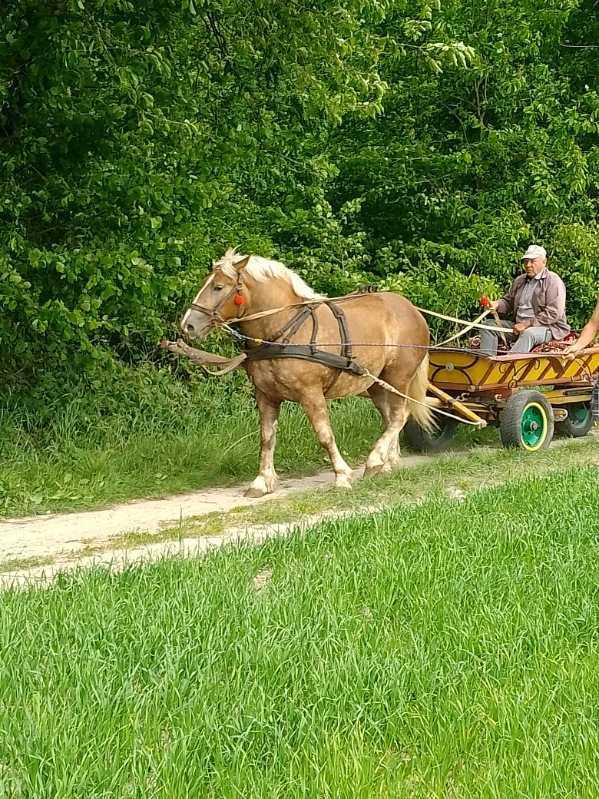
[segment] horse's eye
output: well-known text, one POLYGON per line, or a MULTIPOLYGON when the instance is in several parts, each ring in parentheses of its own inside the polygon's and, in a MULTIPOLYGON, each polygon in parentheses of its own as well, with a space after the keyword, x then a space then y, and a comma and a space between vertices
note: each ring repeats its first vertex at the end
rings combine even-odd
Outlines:
POLYGON ((216 291, 220 291, 225 287, 222 285, 214 285, 213 288, 216 291))

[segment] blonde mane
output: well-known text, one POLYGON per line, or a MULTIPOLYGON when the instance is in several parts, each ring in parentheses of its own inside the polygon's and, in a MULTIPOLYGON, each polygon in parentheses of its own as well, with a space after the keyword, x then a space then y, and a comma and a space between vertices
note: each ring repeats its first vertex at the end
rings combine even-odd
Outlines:
MULTIPOLYGON (((288 284, 297 297, 308 300, 323 298, 310 287, 309 287, 300 276, 280 262, 258 256, 252 255, 243 271, 258 282, 264 282, 276 278, 283 280, 288 284)), ((238 275, 234 265, 248 257, 238 253, 233 249, 229 249, 220 260, 214 263, 213 267, 222 269, 225 274, 235 279, 238 275)))

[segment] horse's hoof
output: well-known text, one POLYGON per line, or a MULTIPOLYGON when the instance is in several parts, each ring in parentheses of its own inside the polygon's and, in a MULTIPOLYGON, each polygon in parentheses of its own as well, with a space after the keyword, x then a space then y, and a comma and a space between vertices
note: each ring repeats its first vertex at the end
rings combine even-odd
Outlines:
POLYGON ((345 475, 338 475, 335 480, 335 488, 342 490, 352 490, 352 485, 349 476, 345 475))
POLYGON ((251 486, 244 492, 244 497, 249 498, 259 498, 266 495, 268 493, 266 490, 262 490, 251 486))
POLYGON ((369 478, 377 476, 384 472, 384 464, 376 464, 378 465, 366 466, 364 470, 364 478, 369 478))
POLYGON ((278 486, 278 480, 275 478, 271 479, 267 479, 259 475, 251 484, 243 495, 248 498, 259 498, 275 491, 278 486))
POLYGON ((394 472, 400 468, 400 464, 399 461, 386 461, 382 466, 380 470, 379 474, 390 474, 394 472))

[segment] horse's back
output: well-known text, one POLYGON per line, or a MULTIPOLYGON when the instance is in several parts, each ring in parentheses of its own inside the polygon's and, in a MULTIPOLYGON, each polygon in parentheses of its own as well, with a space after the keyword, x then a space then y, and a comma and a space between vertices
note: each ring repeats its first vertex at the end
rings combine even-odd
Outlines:
POLYGON ((404 296, 398 293, 387 291, 366 293, 352 302, 343 303, 343 309, 347 314, 349 325, 356 324, 368 327, 372 334, 379 333, 381 343, 390 339, 404 339, 414 340, 418 343, 429 343, 429 330, 425 319, 418 309, 404 296))
MULTIPOLYGON (((315 345, 319 350, 338 355, 343 343, 351 348, 351 357, 372 374, 379 375, 389 368, 394 368, 395 382, 407 385, 425 355, 429 342, 429 332, 425 319, 408 299, 394 292, 377 292, 349 296, 330 302, 342 310, 345 318, 341 325, 337 315, 324 303, 316 309, 317 325, 307 323, 291 336, 290 344, 310 345, 312 334, 317 330, 315 345), (343 342, 340 327, 344 328, 346 336, 343 342)), ((267 396, 282 400, 300 401, 306 393, 322 391, 328 399, 361 393, 373 383, 369 376, 361 376, 313 361, 290 357, 263 360, 247 363, 248 374, 258 389, 267 396)))

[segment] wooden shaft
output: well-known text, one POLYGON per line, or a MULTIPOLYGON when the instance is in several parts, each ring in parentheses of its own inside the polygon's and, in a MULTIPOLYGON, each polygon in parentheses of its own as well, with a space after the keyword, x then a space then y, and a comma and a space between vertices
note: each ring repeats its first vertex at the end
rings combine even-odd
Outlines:
POLYGON ((441 399, 453 408, 457 410, 464 416, 471 421, 475 423, 480 427, 487 427, 487 422, 485 420, 470 409, 466 405, 440 389, 430 382, 429 381, 428 388, 429 392, 441 399))

